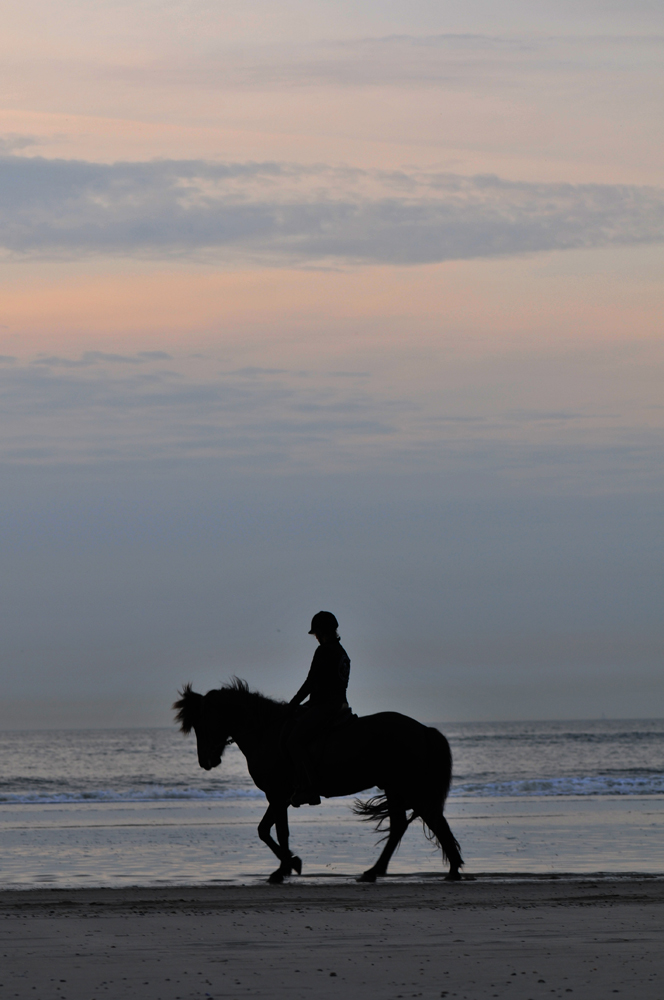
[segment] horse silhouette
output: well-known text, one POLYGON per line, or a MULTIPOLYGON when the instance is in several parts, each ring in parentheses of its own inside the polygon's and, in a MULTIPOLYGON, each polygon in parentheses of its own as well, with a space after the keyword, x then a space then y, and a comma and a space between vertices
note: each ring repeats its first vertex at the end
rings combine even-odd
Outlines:
MULTIPOLYGON (((459 870, 463 863, 458 845, 442 812, 452 779, 452 755, 446 738, 437 730, 393 711, 357 718, 327 735, 320 745, 316 767, 316 790, 323 797, 345 796, 376 787, 384 792, 363 802, 356 800, 354 812, 362 818, 375 822, 378 831, 389 821, 386 844, 377 862, 357 879, 369 883, 385 875, 391 858, 410 822, 420 817, 426 835, 440 847, 450 866, 447 880, 460 880, 459 870)), ((282 732, 291 715, 288 705, 251 690, 245 681, 237 679, 202 696, 186 684, 174 706, 183 733, 196 732, 199 765, 208 770, 220 765, 225 747, 234 741, 246 757, 249 772, 256 785, 265 792, 269 805, 257 829, 260 838, 280 860, 280 866, 269 876, 270 883, 280 883, 293 872, 301 875, 302 863, 289 849, 288 809, 295 786, 291 765, 282 746, 282 732), (270 833, 276 827, 276 842, 270 833)))

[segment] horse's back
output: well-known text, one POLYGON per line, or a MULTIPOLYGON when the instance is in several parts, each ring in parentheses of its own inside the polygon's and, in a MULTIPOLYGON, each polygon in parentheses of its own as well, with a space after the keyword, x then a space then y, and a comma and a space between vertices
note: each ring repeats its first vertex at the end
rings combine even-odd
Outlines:
POLYGON ((435 732, 442 736, 438 730, 433 729, 414 719, 401 713, 389 711, 357 717, 355 723, 359 729, 367 732, 382 733, 389 733, 393 737, 397 737, 418 742, 428 738, 427 734, 431 731, 435 732))
POLYGON ((393 762, 435 757, 447 760, 450 754, 449 745, 444 735, 437 730, 401 713, 388 711, 360 717, 356 716, 344 726, 333 731, 326 738, 328 753, 342 757, 368 754, 376 759, 384 760, 388 759, 393 762))
POLYGON ((392 739, 403 739, 417 744, 421 741, 450 747, 442 733, 434 727, 426 725, 402 713, 387 711, 364 716, 352 715, 348 721, 337 727, 328 736, 341 743, 374 737, 378 738, 382 735, 388 736, 392 739))

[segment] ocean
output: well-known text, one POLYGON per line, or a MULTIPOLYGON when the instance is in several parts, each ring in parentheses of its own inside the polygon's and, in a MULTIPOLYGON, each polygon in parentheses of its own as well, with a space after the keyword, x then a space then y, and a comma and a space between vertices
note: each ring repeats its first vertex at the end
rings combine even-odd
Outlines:
MULTIPOLYGON (((227 749, 220 768, 208 773, 198 767, 194 740, 173 729, 0 732, 0 886, 7 888, 188 884, 247 883, 266 877, 278 862, 257 838, 256 827, 267 804, 248 776, 242 754, 234 746, 227 749)), ((587 874, 664 873, 664 720, 598 720, 587 721, 441 724, 454 753, 454 782, 445 813, 461 846, 468 874, 587 874)), ((351 878, 372 864, 377 855, 377 834, 351 814, 352 799, 325 800, 321 807, 290 810, 291 848, 303 858, 305 878, 351 878)), ((389 868, 396 878, 427 878, 443 871, 440 856, 414 822, 389 868)))

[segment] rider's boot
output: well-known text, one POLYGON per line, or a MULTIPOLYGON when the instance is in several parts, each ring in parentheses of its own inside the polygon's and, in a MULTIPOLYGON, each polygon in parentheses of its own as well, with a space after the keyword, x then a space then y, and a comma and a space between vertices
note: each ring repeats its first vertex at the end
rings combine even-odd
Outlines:
POLYGON ((315 781, 309 769, 305 766, 303 762, 300 762, 297 775, 297 784, 290 801, 294 807, 299 807, 304 804, 313 805, 321 805, 321 798, 315 790, 315 781))

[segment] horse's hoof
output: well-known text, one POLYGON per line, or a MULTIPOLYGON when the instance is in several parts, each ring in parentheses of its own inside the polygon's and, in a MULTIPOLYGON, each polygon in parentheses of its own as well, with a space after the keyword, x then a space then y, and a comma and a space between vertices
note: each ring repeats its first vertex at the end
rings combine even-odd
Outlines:
POLYGON ((291 871, 294 871, 297 875, 301 875, 302 869, 302 862, 300 858, 294 855, 290 857, 290 862, 291 871))
POLYGON ((462 881, 462 877, 459 871, 450 871, 445 877, 445 881, 452 882, 462 881))
POLYGON ((356 879, 357 882, 362 883, 375 883, 377 877, 375 873, 369 870, 365 872, 356 879))
POLYGON ((268 879, 268 884, 279 884, 283 883, 284 879, 284 874, 281 870, 277 870, 270 875, 268 879))

